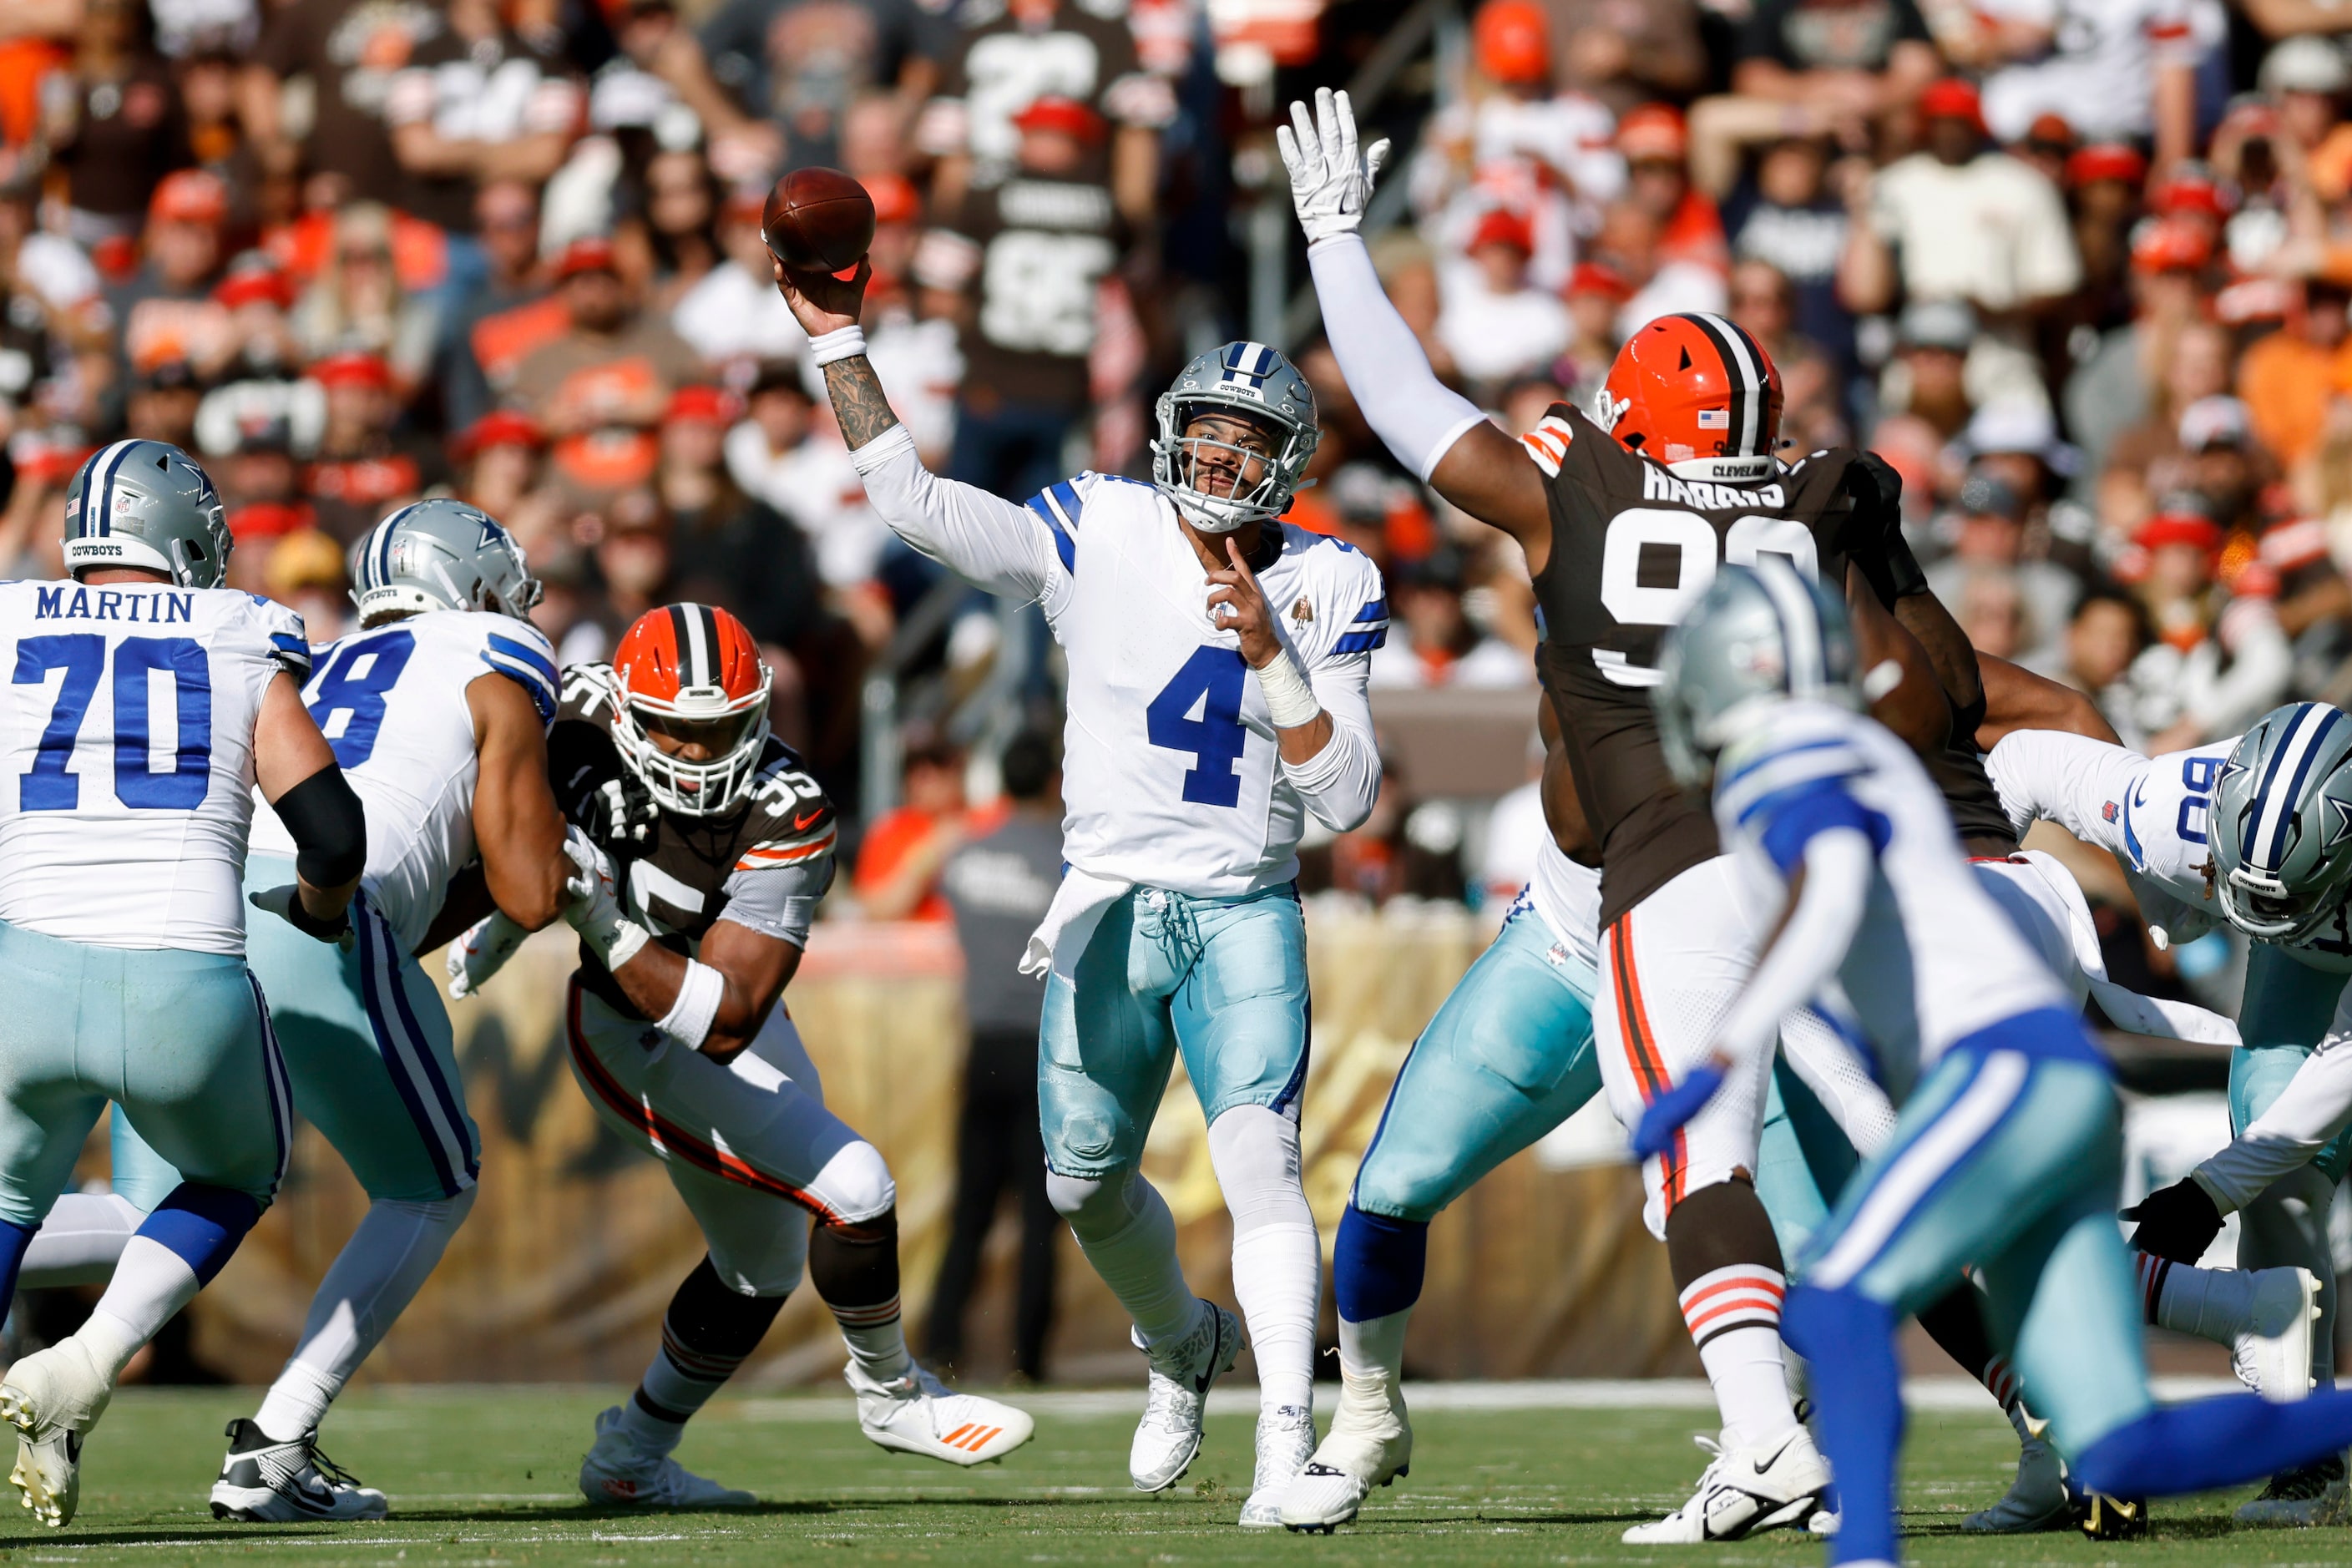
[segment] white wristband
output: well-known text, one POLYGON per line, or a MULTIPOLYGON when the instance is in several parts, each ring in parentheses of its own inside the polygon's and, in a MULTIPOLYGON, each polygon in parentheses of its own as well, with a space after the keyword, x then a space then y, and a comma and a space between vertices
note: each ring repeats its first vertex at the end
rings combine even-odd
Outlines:
POLYGON ((812 339, 810 343, 812 364, 820 369, 837 362, 867 354, 867 343, 860 323, 852 324, 812 339))
POLYGON ((725 981, 719 971, 689 958, 672 1007, 657 1023, 656 1027, 672 1039, 690 1048, 698 1049, 708 1037, 723 995, 725 981))
POLYGON ((1256 671, 1272 723, 1278 730, 1297 729, 1312 722, 1323 710, 1307 679, 1296 654, 1286 646, 1267 666, 1256 671))

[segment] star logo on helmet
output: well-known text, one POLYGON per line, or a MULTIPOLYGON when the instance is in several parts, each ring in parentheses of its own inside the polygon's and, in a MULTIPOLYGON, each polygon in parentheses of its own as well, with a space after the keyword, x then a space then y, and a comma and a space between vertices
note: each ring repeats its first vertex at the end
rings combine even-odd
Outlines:
POLYGON ((2245 765, 2237 762, 2233 756, 2224 760, 2215 781, 2216 789, 2230 779, 2247 771, 2245 765))
POLYGON ((2323 854, 2332 854, 2338 846, 2352 838, 2352 805, 2332 795, 2322 795, 2324 810, 2323 854))

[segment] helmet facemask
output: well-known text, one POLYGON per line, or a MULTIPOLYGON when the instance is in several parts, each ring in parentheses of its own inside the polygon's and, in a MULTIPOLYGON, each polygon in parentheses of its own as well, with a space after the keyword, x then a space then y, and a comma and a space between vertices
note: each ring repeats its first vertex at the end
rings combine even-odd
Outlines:
POLYGON ((1163 396, 1160 412, 1160 436, 1153 444, 1155 483, 1195 528, 1215 534, 1232 531, 1249 522, 1277 519, 1286 511, 1318 438, 1319 431, 1285 426, 1261 411, 1213 403, 1173 404, 1163 396), (1210 436, 1187 434, 1198 420, 1217 416, 1253 426, 1265 450, 1210 436))
POLYGON ((672 700, 639 694, 623 681, 611 730, 623 759, 664 808, 687 816, 716 816, 732 811, 749 795, 769 733, 770 671, 761 662, 755 691, 736 698, 719 687, 686 688, 672 700), (709 760, 695 763, 662 748, 659 738, 699 746, 709 760))

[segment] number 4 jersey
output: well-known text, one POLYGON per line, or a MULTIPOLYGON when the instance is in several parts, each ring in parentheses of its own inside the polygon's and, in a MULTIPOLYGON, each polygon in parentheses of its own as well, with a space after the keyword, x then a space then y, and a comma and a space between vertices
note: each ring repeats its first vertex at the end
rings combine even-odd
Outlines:
POLYGON ((70 582, 0 584, 0 656, 11 672, 0 725, 0 922, 90 945, 244 954, 243 878, 254 796, 254 731, 268 684, 280 670, 307 676, 311 659, 299 615, 236 590, 181 588, 160 583, 92 586, 70 582))
MULTIPOLYGON (((508 616, 474 611, 435 610, 367 629, 316 649, 316 666, 301 695, 364 807, 369 842, 365 878, 369 896, 408 952, 421 942, 445 899, 450 878, 477 855, 471 809, 478 771, 477 737, 466 693, 471 681, 491 673, 514 681, 530 696, 543 723, 552 723, 558 700, 558 674, 550 645, 534 626, 508 616)), ((296 845, 275 814, 257 802, 252 841, 255 851, 292 857, 296 845)))
POLYGON ((1855 521, 1849 478, 1857 454, 1842 450, 1814 453, 1759 485, 1737 486, 1683 479, 1629 450, 1578 410, 1558 404, 1523 441, 1549 479, 1553 547, 1536 585, 1548 633, 1538 661, 1559 717, 1580 797, 1602 847, 1602 924, 1611 923, 1679 873, 1720 853, 1717 830, 1703 799, 1679 789, 1664 761, 1650 700, 1662 635, 1711 583, 1720 562, 1750 563, 1760 553, 1781 554, 1806 576, 1843 593, 1848 557, 1844 532, 1855 521))

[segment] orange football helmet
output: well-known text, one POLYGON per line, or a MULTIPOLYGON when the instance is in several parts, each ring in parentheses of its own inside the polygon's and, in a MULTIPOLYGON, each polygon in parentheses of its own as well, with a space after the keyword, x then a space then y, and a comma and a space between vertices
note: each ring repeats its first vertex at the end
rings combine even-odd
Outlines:
POLYGON ((661 806, 682 815, 704 816, 726 814, 745 797, 753 781, 770 729, 771 673, 746 626, 726 610, 688 603, 655 609, 638 619, 621 638, 611 661, 618 688, 612 732, 624 763, 643 782, 661 806), (683 745, 694 745, 705 754, 698 762, 663 748, 655 734, 683 745))
POLYGON ((1759 483, 1772 476, 1783 403, 1782 380, 1768 354, 1748 332, 1722 316, 1687 312, 1663 316, 1643 326, 1621 349, 1595 401, 1592 417, 1627 447, 1661 463, 1678 477, 1728 483, 1759 483))

